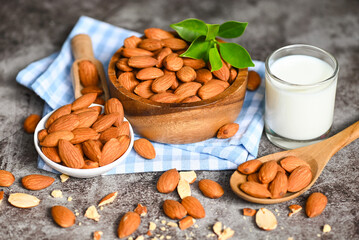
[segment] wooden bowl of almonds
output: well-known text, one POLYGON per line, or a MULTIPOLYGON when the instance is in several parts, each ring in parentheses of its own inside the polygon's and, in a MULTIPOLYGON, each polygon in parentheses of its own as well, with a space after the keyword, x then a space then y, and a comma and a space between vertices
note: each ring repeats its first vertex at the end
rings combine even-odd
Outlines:
POLYGON ((215 136, 219 128, 228 123, 233 123, 240 113, 244 98, 247 84, 248 69, 237 69, 222 60, 222 68, 211 72, 210 67, 204 60, 188 58, 180 56, 190 45, 174 33, 157 28, 150 28, 145 30, 142 38, 134 36, 125 39, 124 44, 112 57, 108 69, 110 95, 119 99, 123 105, 126 117, 130 122, 135 132, 148 139, 162 143, 181 144, 199 142, 215 136))

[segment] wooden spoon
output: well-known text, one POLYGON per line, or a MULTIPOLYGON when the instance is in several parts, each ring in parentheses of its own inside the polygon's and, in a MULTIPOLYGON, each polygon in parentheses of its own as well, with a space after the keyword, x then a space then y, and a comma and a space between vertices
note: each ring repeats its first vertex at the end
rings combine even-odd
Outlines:
POLYGON ((347 128, 346 129, 327 139, 315 144, 291 150, 279 152, 258 158, 259 161, 266 162, 272 160, 278 161, 288 156, 295 156, 305 161, 310 165, 313 176, 313 178, 309 185, 300 191, 293 193, 287 193, 285 197, 277 199, 272 199, 258 198, 248 195, 239 188, 240 184, 246 182, 247 175, 242 174, 236 170, 232 175, 230 181, 230 185, 233 191, 241 198, 247 201, 262 204, 273 204, 287 201, 298 197, 312 186, 318 178, 326 165, 333 155, 341 149, 359 137, 359 121, 358 121, 347 128))
POLYGON ((75 60, 72 66, 71 70, 72 80, 75 98, 76 99, 82 95, 81 91, 83 87, 80 82, 80 79, 78 69, 78 63, 84 60, 88 60, 92 62, 96 67, 99 77, 100 81, 99 86, 103 89, 104 93, 104 100, 109 100, 109 94, 106 77, 102 63, 99 60, 95 59, 92 46, 92 42, 90 36, 86 34, 79 34, 72 38, 71 43, 72 50, 75 60))

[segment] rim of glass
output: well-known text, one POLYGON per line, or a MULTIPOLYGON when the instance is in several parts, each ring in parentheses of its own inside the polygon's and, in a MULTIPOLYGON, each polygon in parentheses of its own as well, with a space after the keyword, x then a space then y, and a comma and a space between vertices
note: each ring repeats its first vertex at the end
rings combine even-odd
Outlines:
POLYGON ((272 78, 281 83, 286 85, 293 86, 299 86, 310 87, 320 85, 325 83, 331 80, 337 76, 339 69, 339 65, 337 60, 333 55, 326 51, 318 47, 312 45, 302 44, 295 44, 286 46, 283 47, 278 49, 268 56, 265 62, 265 66, 266 70, 272 78), (276 76, 272 73, 270 68, 269 65, 269 60, 276 54, 281 51, 288 49, 292 49, 295 48, 306 48, 320 52, 323 54, 328 56, 334 63, 335 67, 333 72, 331 76, 321 81, 315 83, 309 84, 298 84, 290 83, 276 76))

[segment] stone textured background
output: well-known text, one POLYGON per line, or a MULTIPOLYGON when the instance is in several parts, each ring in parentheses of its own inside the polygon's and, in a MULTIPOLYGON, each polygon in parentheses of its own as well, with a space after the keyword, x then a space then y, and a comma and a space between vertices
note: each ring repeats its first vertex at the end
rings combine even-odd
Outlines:
MULTIPOLYGON (((166 198, 177 199, 177 193, 162 195, 155 190, 155 184, 161 173, 151 173, 119 175, 86 179, 71 179, 61 185, 56 175, 41 171, 36 168, 36 152, 33 146, 33 135, 25 134, 22 128, 23 120, 31 113, 41 114, 43 101, 31 91, 15 83, 15 75, 30 63, 59 50, 63 42, 80 16, 85 15, 122 27, 141 32, 147 27, 157 27, 168 29, 168 24, 192 17, 199 18, 210 23, 221 23, 227 20, 248 21, 249 25, 245 34, 237 41, 249 51, 253 59, 264 61, 271 52, 280 47, 294 43, 303 43, 315 45, 332 53, 340 62, 340 70, 333 128, 333 133, 340 131, 359 119, 359 0, 332 1, 328 0, 305 0, 299 1, 269 0, 265 1, 253 0, 234 1, 230 0, 215 1, 211 0, 193 1, 188 0, 166 1, 155 0, 127 1, 106 0, 87 1, 83 0, 75 1, 68 0, 58 1, 8 1, 2 0, 0 10, 0 168, 11 171, 16 177, 15 183, 9 188, 1 188, 7 195, 12 192, 23 192, 30 193, 42 199, 42 203, 34 209, 18 209, 9 205, 5 199, 0 206, 0 239, 91 239, 94 230, 101 230, 105 233, 103 239, 115 239, 117 226, 124 213, 133 209, 138 202, 148 206, 149 212, 148 216, 143 218, 141 226, 132 236, 136 236, 147 233, 149 221, 167 219, 159 207, 166 198), (62 229, 53 223, 50 213, 51 206, 61 204, 80 212, 76 225, 68 229, 62 229), (22 176, 37 173, 53 176, 58 180, 48 189, 33 192, 23 189, 20 182, 22 176), (100 223, 87 219, 83 215, 87 207, 98 202, 105 194, 119 190, 118 199, 102 211, 100 223), (52 189, 62 189, 65 197, 72 196, 73 202, 67 202, 66 198, 54 199, 49 195, 52 189)), ((193 195, 199 198, 205 207, 207 214, 206 218, 197 221, 199 228, 192 228, 188 230, 170 229, 164 232, 158 229, 153 233, 172 236, 172 239, 215 239, 205 237, 211 233, 210 227, 218 220, 237 231, 233 239, 286 239, 290 237, 297 239, 359 239, 358 189, 359 151, 359 139, 336 154, 331 160, 314 186, 302 196, 289 202, 265 207, 276 213, 279 224, 278 228, 270 233, 257 229, 253 218, 243 218, 241 210, 245 207, 259 208, 264 206, 249 203, 237 198, 229 187, 229 181, 232 171, 197 172, 198 179, 209 178, 219 182, 225 188, 225 195, 216 201, 202 196, 196 183, 192 187, 193 195), (291 203, 304 205, 306 197, 313 191, 320 191, 327 195, 329 202, 323 214, 313 219, 308 219, 303 211, 288 219, 288 207, 291 203), (322 227, 325 223, 333 226, 330 233, 322 234, 322 227)), ((260 144, 259 157, 281 150, 274 146, 263 136, 260 144)))

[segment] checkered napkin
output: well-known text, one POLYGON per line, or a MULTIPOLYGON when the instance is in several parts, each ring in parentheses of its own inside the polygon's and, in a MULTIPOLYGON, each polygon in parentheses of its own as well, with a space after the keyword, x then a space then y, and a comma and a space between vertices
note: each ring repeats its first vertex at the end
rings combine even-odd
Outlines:
MULTIPOLYGON (((247 92, 240 114, 236 121, 240 125, 239 130, 235 136, 229 139, 222 139, 212 138, 198 143, 178 145, 153 142, 157 155, 154 160, 147 160, 136 154, 133 150, 121 164, 105 174, 114 174, 159 171, 164 171, 173 168, 180 170, 222 170, 235 169, 240 163, 256 158, 263 127, 264 86, 263 82, 259 89, 253 92, 247 92)), ((56 108, 72 102, 74 98, 70 73, 71 66, 74 60, 71 50, 70 41, 75 35, 82 33, 88 34, 92 40, 95 57, 103 63, 105 69, 107 69, 110 59, 119 47, 123 45, 124 39, 132 35, 140 36, 141 34, 117 27, 82 15, 76 24, 59 52, 53 54, 45 58, 32 63, 20 72, 16 78, 17 82, 31 89, 45 101, 44 115, 56 108)), ((264 66, 263 62, 254 61, 256 66, 252 69, 258 72, 264 78, 264 66)), ((57 172, 52 169, 39 157, 38 162, 38 168, 53 172, 57 172)), ((141 137, 135 134, 135 139, 141 137)))

